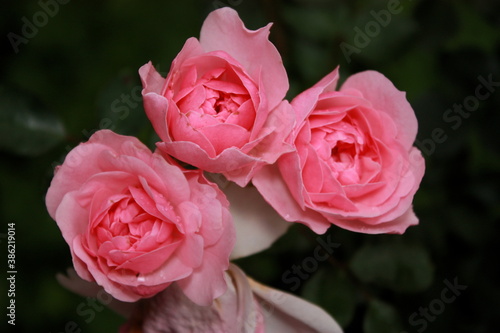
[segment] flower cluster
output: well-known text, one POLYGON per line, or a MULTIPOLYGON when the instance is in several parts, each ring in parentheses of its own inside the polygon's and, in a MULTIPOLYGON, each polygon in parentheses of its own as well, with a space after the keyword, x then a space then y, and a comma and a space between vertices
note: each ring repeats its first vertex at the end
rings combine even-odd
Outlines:
POLYGON ((342 332, 336 322, 321 309, 294 296, 264 287, 248 277, 229 260, 263 250, 285 231, 290 221, 305 224, 317 233, 323 233, 333 224, 352 231, 367 233, 402 233, 410 226, 419 223, 410 204, 423 176, 424 162, 420 152, 412 146, 417 132, 416 117, 404 94, 379 72, 369 71, 352 75, 338 88, 338 68, 290 102, 284 99, 290 85, 280 54, 268 38, 271 25, 253 31, 246 28, 234 10, 223 8, 209 14, 203 25, 199 39, 189 38, 173 62, 165 79, 148 63, 140 68, 145 111, 161 141, 153 153, 134 137, 122 136, 106 130, 96 132, 89 140, 73 149, 57 169, 46 197, 47 208, 70 248, 76 276, 60 279, 70 288, 79 292, 77 277, 95 284, 122 304, 137 304, 126 311, 129 320, 122 330, 193 332, 203 330, 209 332, 342 332), (274 310, 270 316, 263 303, 272 305, 274 310))

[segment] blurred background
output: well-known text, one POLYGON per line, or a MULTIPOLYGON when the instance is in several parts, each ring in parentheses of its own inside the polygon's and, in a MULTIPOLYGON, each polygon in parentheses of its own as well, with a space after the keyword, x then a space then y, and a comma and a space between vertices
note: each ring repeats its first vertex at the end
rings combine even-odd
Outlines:
POLYGON ((121 134, 134 135, 152 147, 155 137, 141 106, 138 68, 150 60, 164 76, 187 38, 198 35, 206 14, 222 5, 236 8, 248 28, 256 29, 274 21, 270 37, 281 53, 291 82, 290 99, 340 65, 341 79, 365 69, 379 70, 406 94, 419 119, 418 145, 426 158, 426 174, 413 205, 421 223, 401 235, 363 235, 332 227, 320 238, 340 244, 328 260, 316 263, 318 267, 304 266, 318 245, 317 235, 297 224, 269 250, 237 262, 249 275, 266 284, 299 295, 323 307, 338 320, 347 332, 497 332, 500 291, 499 247, 500 223, 500 152, 500 90, 500 2, 491 0, 469 1, 400 0, 376 1, 281 0, 277 1, 227 0, 200 0, 141 2, 129 0, 88 1, 44 0, 3 2, 0 14, 0 232, 1 262, 1 332, 114 332, 125 320, 99 304, 91 306, 88 300, 63 289, 54 277, 72 264, 69 250, 55 223, 45 210, 44 197, 56 165, 61 164, 67 152, 97 129, 108 128, 121 134), (7 325, 7 235, 8 223, 16 223, 16 326, 7 325), (292 267, 306 268, 307 277, 297 276, 292 267))

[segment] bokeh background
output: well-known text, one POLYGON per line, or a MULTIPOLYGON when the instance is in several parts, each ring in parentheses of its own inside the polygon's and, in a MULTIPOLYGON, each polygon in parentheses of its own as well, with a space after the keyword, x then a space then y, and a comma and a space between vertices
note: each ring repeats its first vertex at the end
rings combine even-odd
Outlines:
POLYGON ((131 0, 69 1, 3 1, 0 13, 0 237, 1 315, 0 332, 116 332, 124 319, 98 304, 93 309, 85 299, 66 290, 57 283, 55 275, 71 265, 70 253, 56 225, 47 214, 43 201, 56 164, 60 164, 67 152, 97 129, 108 128, 122 134, 135 135, 150 146, 154 143, 154 134, 141 106, 138 67, 151 60, 164 75, 186 39, 198 35, 203 20, 211 10, 225 5, 235 8, 249 28, 256 29, 272 21, 271 38, 281 53, 291 81, 290 98, 310 86, 339 65, 342 77, 368 69, 380 71, 406 92, 419 120, 418 138, 426 160, 427 172, 413 203, 421 224, 411 228, 403 235, 367 235, 348 232, 332 226, 322 238, 340 244, 331 257, 298 283, 291 283, 284 274, 295 266, 301 266, 318 245, 317 236, 304 227, 296 225, 270 249, 237 262, 250 276, 277 288, 299 295, 320 305, 340 322, 347 332, 497 332, 500 291, 499 283, 500 147, 500 2, 491 0, 469 1, 403 0, 399 1, 295 0, 268 1, 236 0, 135 1, 131 0), (6 235, 8 223, 16 223, 16 326, 6 324, 6 235), (467 287, 449 303, 443 302, 442 294, 447 285, 445 281, 467 287), (479 100, 476 95, 482 79, 490 82, 488 96, 479 100))

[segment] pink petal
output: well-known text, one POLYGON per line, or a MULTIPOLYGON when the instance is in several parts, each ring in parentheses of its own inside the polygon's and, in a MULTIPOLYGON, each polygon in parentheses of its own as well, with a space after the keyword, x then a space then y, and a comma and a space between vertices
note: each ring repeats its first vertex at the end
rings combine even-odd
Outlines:
POLYGON ((223 212, 223 233, 219 241, 213 245, 205 248, 201 265, 195 269, 191 275, 184 279, 178 281, 177 283, 188 297, 194 302, 199 305, 210 305, 214 299, 220 296, 226 291, 227 287, 224 277, 224 273, 221 269, 226 270, 229 266, 229 256, 234 246, 236 238, 231 217, 228 211, 223 212))
POLYGON ((81 236, 76 236, 72 243, 72 249, 74 252, 74 256, 87 266, 85 268, 80 265, 75 265, 75 269, 80 276, 84 276, 88 271, 98 285, 102 286, 106 292, 112 295, 120 301, 131 302, 138 300, 140 296, 124 288, 120 285, 109 279, 107 274, 103 272, 96 262, 94 258, 91 258, 87 252, 83 247, 81 241, 81 236))
POLYGON ((249 278, 249 282, 252 290, 261 304, 265 304, 267 306, 262 306, 265 324, 266 332, 286 332, 295 333, 310 332, 333 333, 343 333, 342 329, 334 319, 322 309, 315 305, 290 294, 265 286, 249 278))
POLYGON ((177 225, 181 232, 186 235, 190 235, 198 232, 201 226, 202 222, 202 215, 198 207, 194 203, 189 201, 186 201, 179 204, 176 208, 180 218, 180 220, 177 225))
POLYGON ((214 299, 222 295, 226 291, 227 287, 223 273, 220 269, 221 265, 221 259, 206 251, 204 254, 202 265, 195 269, 191 275, 183 279, 177 281, 178 286, 181 288, 186 296, 195 303, 202 306, 207 306, 211 305, 214 299))
POLYGON ((329 228, 330 224, 323 216, 316 212, 305 209, 303 210, 291 194, 287 185, 284 181, 277 167, 274 165, 262 167, 252 180, 252 182, 264 198, 286 221, 303 223, 319 234, 323 234, 329 228))
MULTIPOLYGON (((158 286, 166 285, 174 281, 185 278, 191 274, 193 270, 193 268, 184 264, 177 256, 174 255, 166 259, 159 268, 152 272, 142 274, 138 276, 134 273, 124 273, 124 270, 110 270, 107 274, 107 280, 104 284, 108 284, 112 281, 124 286, 137 287, 142 286, 154 288, 158 286)), ((140 295, 134 295, 137 300, 140 295)), ((99 284, 104 285, 97 281, 99 284)), ((115 297, 120 298, 115 295, 115 297)))
POLYGON ((200 266, 202 263, 204 255, 204 242, 203 238, 199 235, 187 235, 180 245, 175 255, 187 266, 195 268, 200 266))
POLYGON ((124 136, 116 134, 108 130, 100 130, 93 134, 89 141, 81 144, 68 153, 64 164, 58 168, 49 188, 46 197, 46 204, 50 215, 54 218, 57 208, 60 204, 63 197, 66 193, 79 189, 92 175, 102 172, 102 168, 108 166, 107 162, 101 160, 103 158, 112 160, 110 156, 116 156, 125 151, 133 151, 137 158, 150 150, 135 137, 124 136), (99 163, 88 163, 89 160, 95 160, 99 163), (132 145, 135 149, 130 149, 132 145))
POLYGON ((297 114, 297 123, 299 124, 303 122, 309 115, 313 111, 320 95, 325 92, 334 91, 336 87, 339 77, 338 70, 338 66, 336 69, 327 75, 321 80, 312 87, 306 90, 297 96, 292 100, 291 104, 297 114))
POLYGON ((273 108, 283 99, 288 88, 288 79, 279 53, 275 47, 268 39, 269 32, 271 24, 258 30, 254 31, 246 29, 236 11, 228 7, 225 7, 211 12, 206 19, 202 27, 200 35, 200 43, 206 52, 221 50, 228 53, 242 65, 254 80, 261 78, 266 93, 268 98, 268 107, 273 108))
POLYGON ((262 197, 254 187, 249 186, 242 188, 234 184, 231 184, 223 189, 231 204, 230 208, 235 224, 237 241, 230 258, 235 259, 251 255, 266 249, 276 240, 286 232, 290 224, 283 219, 273 208, 266 203, 262 197))
MULTIPOLYGON (((160 267, 174 252, 179 246, 179 242, 171 243, 170 244, 158 247, 154 250, 134 257, 129 259, 115 269, 128 269, 137 273, 144 274, 150 273, 154 271, 160 267)), ((128 251, 119 251, 126 255, 125 257, 129 255, 128 251)))
POLYGON ((70 246, 72 243, 74 238, 80 235, 86 234, 89 226, 89 214, 88 210, 81 207, 75 197, 75 192, 72 192, 65 195, 62 200, 55 213, 54 220, 56 221, 64 239, 70 246))
POLYGON ((217 173, 225 172, 239 168, 248 164, 255 163, 257 159, 246 154, 236 147, 228 148, 217 156, 213 157, 211 156, 196 143, 184 141, 178 141, 176 142, 167 142, 157 143, 157 147, 165 153, 174 156, 178 159, 192 165, 197 165, 199 168, 208 172, 217 173))
POLYGON ((166 111, 169 106, 168 100, 163 96, 161 95, 165 82, 165 81, 153 66, 150 61, 139 69, 139 72, 143 87, 142 93, 143 99, 144 109, 156 132, 162 140, 167 141, 169 136, 165 120, 166 118, 166 111))
MULTIPOLYGON (((169 140, 165 140, 164 144, 184 143, 185 142, 196 145, 210 156, 214 158, 217 154, 214 147, 209 139, 197 128, 193 127, 188 115, 181 113, 174 104, 171 104, 171 110, 168 111, 168 119, 166 120, 171 130, 171 137, 169 140)), ((173 156, 185 162, 188 162, 186 160, 175 155, 173 156)))
POLYGON ((237 125, 224 123, 213 126, 203 127, 198 129, 200 133, 202 133, 209 140, 213 147, 216 155, 218 155, 225 150, 232 147, 240 148, 243 147, 246 142, 248 142, 249 134, 247 130, 237 125))
POLYGON ((272 164, 282 155, 293 150, 290 144, 287 140, 292 131, 295 121, 295 117, 294 112, 291 106, 287 101, 283 101, 274 109, 270 113, 263 127, 260 136, 262 138, 249 153, 258 156, 268 164, 272 164))
POLYGON ((390 80, 380 73, 375 71, 365 71, 351 76, 345 81, 340 90, 341 91, 348 89, 355 89, 361 92, 364 98, 370 101, 375 109, 386 113, 392 118, 399 130, 398 141, 400 141, 406 149, 410 149, 416 137, 418 126, 417 120, 414 112, 411 106, 407 101, 405 92, 399 91, 390 80))
POLYGON ((385 233, 402 234, 405 232, 408 227, 418 224, 418 219, 414 213, 412 208, 410 207, 405 213, 392 220, 385 222, 381 222, 374 224, 368 224, 365 220, 349 219, 345 219, 337 220, 333 223, 342 228, 356 232, 364 233, 369 234, 381 234, 385 233))
MULTIPOLYGON (((191 189, 195 195, 191 198, 191 202, 199 209, 203 221, 200 228, 197 232, 204 237, 204 246, 208 247, 218 242, 225 231, 224 228, 228 223, 224 221, 229 204, 224 194, 217 188, 215 184, 209 183, 200 172, 193 171, 185 175, 189 178, 191 189)), ((229 220, 233 220, 231 216, 229 220)))

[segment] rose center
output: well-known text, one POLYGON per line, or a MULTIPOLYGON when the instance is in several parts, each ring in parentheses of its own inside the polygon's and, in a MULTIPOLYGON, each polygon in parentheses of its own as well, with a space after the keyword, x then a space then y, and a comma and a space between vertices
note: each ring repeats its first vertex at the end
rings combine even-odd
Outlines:
POLYGON ((339 141, 331 150, 331 159, 336 163, 340 163, 344 165, 351 165, 355 157, 356 153, 356 147, 353 143, 339 141))
POLYGON ((329 168, 336 179, 343 185, 357 184, 360 180, 360 171, 359 158, 365 146, 365 140, 363 135, 359 133, 348 121, 342 121, 322 127, 316 128, 312 130, 312 144, 318 153, 318 157, 324 161, 329 168))
POLYGON ((205 91, 208 98, 205 101, 200 107, 202 114, 210 115, 221 122, 226 122, 228 118, 232 115, 237 116, 239 113, 239 109, 241 105, 248 97, 247 95, 241 95, 226 93, 221 91, 217 91, 206 87, 205 91))
POLYGON ((173 98, 177 105, 180 112, 186 115, 191 126, 196 129, 201 129, 207 127, 212 127, 219 124, 228 124, 237 125, 247 130, 251 129, 256 117, 253 98, 251 97, 252 91, 257 92, 258 90, 254 82, 245 74, 238 71, 228 64, 225 64, 220 67, 208 69, 202 73, 196 66, 186 67, 183 73, 185 77, 180 89, 175 93, 173 98))
POLYGON ((134 198, 129 192, 128 195, 123 195, 112 204, 97 222, 91 228, 90 233, 96 236, 88 238, 94 240, 89 243, 89 248, 94 250, 106 263, 110 267, 121 267, 132 260, 144 254, 155 250, 178 239, 179 235, 174 223, 159 218, 147 212, 134 198))

